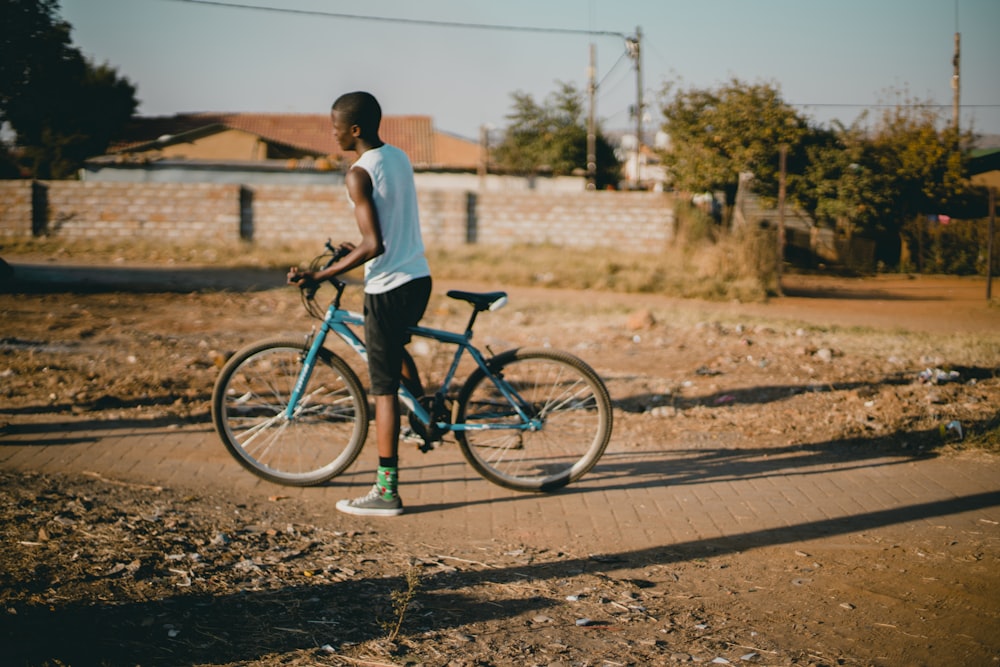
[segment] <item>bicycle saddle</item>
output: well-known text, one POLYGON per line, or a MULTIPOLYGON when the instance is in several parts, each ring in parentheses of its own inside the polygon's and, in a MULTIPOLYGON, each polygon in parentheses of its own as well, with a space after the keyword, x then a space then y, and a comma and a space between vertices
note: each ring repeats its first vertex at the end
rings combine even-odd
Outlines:
POLYGON ((500 291, 496 292, 480 293, 468 292, 456 290, 447 291, 447 296, 454 299, 465 301, 473 305, 477 312, 488 310, 496 310, 506 304, 507 293, 500 291))

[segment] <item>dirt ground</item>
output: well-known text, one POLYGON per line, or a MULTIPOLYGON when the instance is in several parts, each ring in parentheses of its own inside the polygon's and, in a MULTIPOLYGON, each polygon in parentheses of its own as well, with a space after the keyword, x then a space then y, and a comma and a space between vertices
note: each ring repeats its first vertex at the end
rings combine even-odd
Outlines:
MULTIPOLYGON (((121 480, 0 472, 0 640, 9 665, 636 665, 680 663, 798 665, 999 664, 1000 567, 995 529, 942 544, 934 535, 859 534, 847 550, 817 542, 794 550, 758 549, 713 557, 677 552, 668 565, 635 562, 606 575, 558 549, 498 542, 494 548, 431 550, 415 540, 403 550, 372 530, 343 532, 293 503, 241 503, 208 489, 151 488, 121 480), (923 635, 897 629, 893 614, 908 614, 928 628, 923 635), (500 621, 482 609, 502 603, 511 609, 500 621), (332 583, 339 589, 336 606, 321 592, 332 583), (790 579, 804 585, 782 586, 780 599, 767 590, 790 579)), ((510 306, 480 320, 476 341, 493 349, 549 343, 583 356, 605 377, 615 403, 615 437, 642 451, 677 436, 727 432, 746 449, 825 442, 836 448, 942 456, 995 457, 1000 415, 1000 308, 987 304, 982 279, 885 277, 856 279, 786 276, 785 296, 764 304, 712 304, 661 297, 512 288, 510 306)), ((146 419, 178 424, 207 421, 210 390, 222 361, 242 344, 274 334, 309 330, 296 293, 270 273, 230 270, 54 267, 37 258, 9 258, 19 280, 0 297, 0 435, 53 410, 97 420, 146 419)), ((445 328, 462 326, 465 310, 435 295, 425 324, 445 328)), ((441 372, 438 349, 414 349, 425 376, 441 372)), ((452 287, 495 289, 495 285, 439 285, 436 295, 452 287)))

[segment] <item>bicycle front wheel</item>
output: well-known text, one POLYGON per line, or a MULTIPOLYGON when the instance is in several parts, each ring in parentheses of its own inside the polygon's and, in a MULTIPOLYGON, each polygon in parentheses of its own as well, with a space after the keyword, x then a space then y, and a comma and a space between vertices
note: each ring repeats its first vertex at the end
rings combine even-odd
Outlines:
POLYGON ((343 472, 354 462, 365 442, 369 420, 367 396, 357 376, 347 363, 327 349, 321 349, 310 379, 289 418, 287 408, 308 351, 304 344, 281 339, 253 344, 237 352, 222 369, 213 391, 212 412, 215 428, 229 452, 249 471, 272 482, 295 486, 307 486, 322 483, 343 472))
POLYGON ((571 354, 547 349, 508 351, 489 361, 493 376, 477 369, 462 388, 455 417, 456 436, 466 460, 486 479, 501 486, 521 491, 552 491, 578 479, 593 468, 607 447, 612 430, 612 410, 610 398, 602 380, 586 363, 571 354), (511 401, 500 391, 498 384, 512 393, 511 401), (515 408, 515 402, 525 416, 521 416, 515 408))

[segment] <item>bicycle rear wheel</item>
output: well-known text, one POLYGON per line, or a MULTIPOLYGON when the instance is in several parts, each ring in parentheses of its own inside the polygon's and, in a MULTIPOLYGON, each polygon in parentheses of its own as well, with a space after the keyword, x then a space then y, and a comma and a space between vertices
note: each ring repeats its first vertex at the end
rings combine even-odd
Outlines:
POLYGON ((552 491, 578 479, 593 468, 607 447, 612 430, 612 406, 606 387, 597 374, 583 361, 568 353, 545 349, 507 351, 489 362, 493 373, 515 392, 518 404, 535 425, 527 428, 511 402, 499 391, 491 376, 478 369, 472 374, 459 395, 455 423, 468 428, 455 432, 465 459, 486 479, 501 486, 522 491, 552 491))
POLYGON ((237 352, 222 369, 213 391, 212 414, 215 427, 228 451, 249 471, 267 480, 284 485, 307 486, 322 483, 343 472, 354 462, 365 442, 369 420, 367 396, 357 376, 344 360, 324 348, 320 350, 310 379, 290 420, 285 413, 308 349, 301 343, 284 340, 270 340, 251 345, 237 352))

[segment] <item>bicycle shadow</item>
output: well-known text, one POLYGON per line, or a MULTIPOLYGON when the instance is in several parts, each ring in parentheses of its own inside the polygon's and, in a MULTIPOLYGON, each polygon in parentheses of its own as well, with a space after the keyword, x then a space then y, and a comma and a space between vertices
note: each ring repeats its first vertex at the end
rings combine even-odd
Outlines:
MULTIPOLYGON (((630 452, 620 451, 606 453, 583 479, 554 492, 550 495, 571 496, 627 490, 709 484, 714 482, 760 480, 829 474, 831 467, 841 472, 878 467, 903 465, 940 456, 932 447, 915 444, 909 454, 899 448, 898 438, 914 442, 941 443, 941 436, 936 428, 864 439, 848 438, 798 445, 747 449, 711 448, 676 448, 630 452)), ((514 492, 506 496, 427 504, 407 508, 407 514, 432 513, 476 506, 521 501, 526 495, 514 492)), ((443 484, 467 483, 477 478, 473 474, 444 479, 443 484)), ((417 479, 407 481, 408 486, 429 483, 417 479)), ((990 425, 984 421, 970 424, 973 429, 990 425)), ((434 485, 443 481, 435 479, 434 485)))

